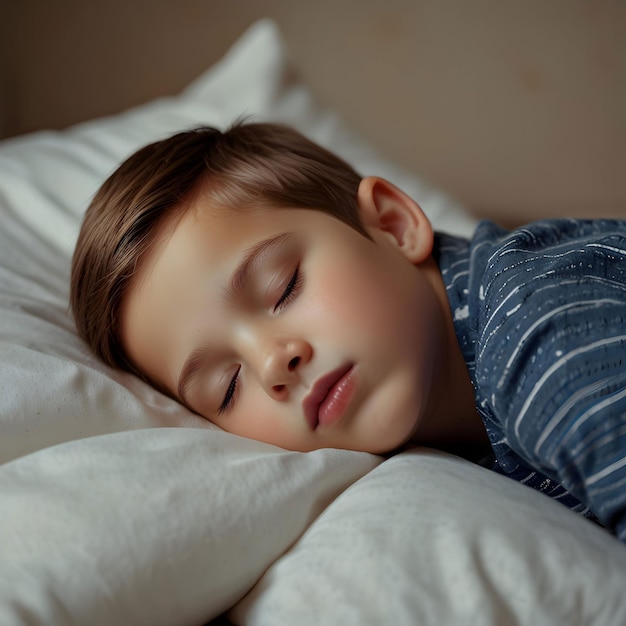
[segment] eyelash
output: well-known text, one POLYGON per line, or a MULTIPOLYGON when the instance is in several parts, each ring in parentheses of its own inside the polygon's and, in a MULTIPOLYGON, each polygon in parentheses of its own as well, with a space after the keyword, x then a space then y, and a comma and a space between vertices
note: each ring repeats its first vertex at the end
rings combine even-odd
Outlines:
MULTIPOLYGON (((298 266, 285 289, 274 308, 273 311, 276 312, 284 308, 297 294, 302 285, 303 279, 299 266, 298 266)), ((227 411, 233 405, 238 385, 237 384, 240 371, 241 368, 238 368, 230 383, 222 403, 218 410, 218 414, 221 415, 227 411)))
POLYGON ((302 285, 302 281, 303 281, 299 265, 295 271, 288 284, 273 310, 275 312, 279 311, 287 305, 297 294, 302 285))
POLYGON ((231 380, 224 399, 221 405, 218 410, 218 415, 221 415, 229 409, 232 405, 234 401, 236 390, 237 392, 237 383, 240 371, 240 366, 231 380))

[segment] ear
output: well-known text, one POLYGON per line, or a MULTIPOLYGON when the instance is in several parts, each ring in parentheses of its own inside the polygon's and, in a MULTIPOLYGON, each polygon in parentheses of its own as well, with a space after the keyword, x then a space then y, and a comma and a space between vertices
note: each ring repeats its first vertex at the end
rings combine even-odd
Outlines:
POLYGON ((433 246, 433 230, 430 222, 418 204, 411 198, 394 185, 386 180, 378 177, 365 177, 360 183, 357 197, 362 221, 368 232, 374 230, 384 233, 403 253, 414 264, 421 263, 431 254, 433 246))

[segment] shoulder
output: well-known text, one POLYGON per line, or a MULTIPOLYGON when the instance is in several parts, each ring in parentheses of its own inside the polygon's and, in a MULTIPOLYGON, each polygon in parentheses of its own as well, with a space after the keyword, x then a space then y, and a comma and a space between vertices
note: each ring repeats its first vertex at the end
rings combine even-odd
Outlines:
POLYGON ((513 308, 536 300, 538 308, 547 297, 568 298, 573 289, 586 285, 591 293, 614 289, 621 290, 626 283, 626 223, 618 220, 548 220, 534 223, 519 229, 507 231, 489 223, 480 224, 470 246, 473 282, 472 289, 479 298, 480 308, 484 309, 488 316, 480 321, 485 324, 509 318, 513 308), (493 319, 490 315, 499 310, 501 317, 493 319))
MULTIPOLYGON (((585 220, 563 219, 538 221, 514 230, 505 230, 490 222, 483 222, 478 226, 471 243, 471 255, 476 262, 485 265, 484 269, 492 273, 505 272, 519 277, 530 270, 549 266, 555 268, 559 267, 579 271, 572 263, 574 258, 586 258, 592 265, 589 269, 593 269, 593 259, 603 259, 609 262, 626 258, 626 221, 616 220, 585 220)), ((580 270, 586 269, 579 265, 580 270)))
POLYGON ((548 219, 530 223, 524 226, 511 230, 505 229, 490 221, 483 221, 479 223, 471 240, 474 247, 485 243, 508 249, 513 242, 524 248, 531 250, 540 250, 549 247, 580 243, 584 245, 597 239, 601 240, 612 239, 618 242, 626 237, 626 221, 614 219, 548 219))
POLYGON ((626 223, 617 221, 586 221, 563 220, 537 223, 509 233, 498 231, 497 240, 487 225, 480 248, 480 231, 474 240, 481 271, 473 273, 478 284, 474 287, 476 318, 476 380, 499 420, 506 423, 509 437, 520 436, 527 417, 532 417, 532 425, 523 431, 539 433, 548 421, 585 387, 591 389, 606 383, 613 367, 623 370, 622 359, 626 345, 626 223))

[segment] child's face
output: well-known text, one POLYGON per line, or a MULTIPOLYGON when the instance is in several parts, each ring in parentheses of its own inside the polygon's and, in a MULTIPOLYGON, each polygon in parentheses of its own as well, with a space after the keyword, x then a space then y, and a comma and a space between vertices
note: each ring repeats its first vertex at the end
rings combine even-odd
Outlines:
POLYGON ((373 203, 362 212, 371 241, 340 221, 318 211, 285 208, 237 212, 215 211, 200 197, 177 225, 157 242, 125 298, 122 313, 122 339, 131 359, 157 384, 226 431, 301 452, 329 446, 380 453, 396 449, 414 435, 428 407, 431 384, 438 368, 443 316, 430 279, 413 262, 425 256, 423 247, 416 258, 398 234, 406 227, 395 219, 382 221, 373 203))

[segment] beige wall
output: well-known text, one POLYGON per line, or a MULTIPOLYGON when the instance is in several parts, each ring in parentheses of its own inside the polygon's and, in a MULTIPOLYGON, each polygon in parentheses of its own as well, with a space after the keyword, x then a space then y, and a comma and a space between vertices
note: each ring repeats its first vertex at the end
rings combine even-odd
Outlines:
POLYGON ((5 67, 1 67, 0 133, 13 134, 44 127, 63 127, 76 121, 117 111, 160 94, 174 93, 215 61, 248 24, 265 14, 276 18, 292 51, 296 67, 323 100, 334 107, 389 154, 449 190, 477 213, 511 223, 548 215, 626 215, 626 4, 620 0, 319 0, 309 3, 293 0, 106 0, 22 0, 5 4, 3 15, 5 67))

